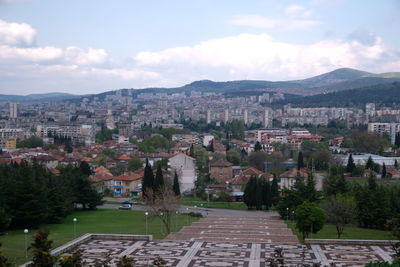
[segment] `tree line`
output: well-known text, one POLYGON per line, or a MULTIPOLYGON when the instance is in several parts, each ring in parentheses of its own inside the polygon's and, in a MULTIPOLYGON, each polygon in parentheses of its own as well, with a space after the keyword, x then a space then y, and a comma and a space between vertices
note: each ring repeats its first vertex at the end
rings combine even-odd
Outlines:
POLYGON ((51 223, 59 223, 75 208, 80 206, 84 209, 94 209, 102 203, 102 195, 97 192, 89 180, 90 168, 84 161, 80 166, 76 167, 69 165, 64 167, 60 167, 60 175, 55 175, 47 169, 34 161, 31 164, 23 160, 20 164, 14 163, 6 165, 0 165, 0 233, 11 227, 37 227, 42 224, 51 223))

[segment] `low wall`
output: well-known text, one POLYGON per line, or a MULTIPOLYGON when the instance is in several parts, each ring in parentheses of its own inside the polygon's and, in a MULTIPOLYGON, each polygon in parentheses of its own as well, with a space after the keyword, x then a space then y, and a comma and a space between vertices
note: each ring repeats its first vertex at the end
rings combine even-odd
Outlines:
POLYGON ((316 244, 323 245, 333 244, 342 245, 366 245, 381 246, 385 246, 392 245, 397 242, 400 242, 399 240, 363 240, 343 239, 310 239, 306 238, 304 242, 306 244, 313 244, 318 245, 316 244))
MULTIPOLYGON (((106 234, 92 233, 88 233, 86 234, 81 236, 75 239, 70 241, 59 247, 51 251, 51 255, 56 256, 57 256, 72 250, 82 244, 94 239, 100 239, 119 240, 123 240, 146 241, 152 241, 154 236, 150 235, 143 235, 121 234, 106 234)), ((28 266, 31 262, 27 262, 19 266, 24 267, 28 266)))

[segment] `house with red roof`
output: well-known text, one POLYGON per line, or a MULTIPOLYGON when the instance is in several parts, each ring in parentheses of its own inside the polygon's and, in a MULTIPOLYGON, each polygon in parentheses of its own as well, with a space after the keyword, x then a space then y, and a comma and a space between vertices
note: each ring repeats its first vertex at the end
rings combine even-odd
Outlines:
POLYGON ((281 189, 287 188, 285 189, 291 189, 295 183, 297 177, 298 177, 302 179, 307 179, 308 177, 308 171, 306 168, 302 168, 299 170, 296 168, 292 168, 287 171, 281 174, 280 177, 280 181, 279 185, 281 189))
POLYGON ((230 181, 233 177, 233 172, 232 168, 233 164, 227 161, 221 160, 215 162, 210 165, 210 177, 218 182, 223 183, 230 181))
POLYGON ((141 191, 141 187, 142 183, 143 175, 141 175, 137 172, 127 172, 123 174, 112 179, 113 195, 119 197, 131 197, 140 195, 141 191))

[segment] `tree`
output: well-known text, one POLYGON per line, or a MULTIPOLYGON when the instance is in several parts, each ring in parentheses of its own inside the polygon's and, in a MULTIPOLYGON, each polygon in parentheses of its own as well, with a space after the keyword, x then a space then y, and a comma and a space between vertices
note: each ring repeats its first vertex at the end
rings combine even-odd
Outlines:
POLYGON ((382 169, 382 173, 381 177, 384 178, 386 178, 387 174, 386 166, 384 162, 383 161, 382 169))
POLYGON ((33 238, 33 242, 29 248, 32 252, 33 256, 32 263, 28 266, 35 267, 52 267, 55 265, 56 261, 56 257, 50 254, 52 242, 54 241, 48 240, 48 235, 49 235, 48 231, 44 230, 40 230, 35 233, 33 238))
POLYGON ((146 165, 144 170, 144 174, 142 186, 142 194, 144 198, 147 198, 148 196, 146 192, 146 191, 151 190, 153 190, 154 186, 154 175, 150 164, 147 158, 146 160, 146 165))
POLYGON ((68 152, 66 153, 71 153, 73 152, 73 148, 72 143, 70 139, 69 139, 65 141, 64 147, 64 151, 68 152))
POLYGON ((259 141, 257 141, 254 148, 255 151, 259 151, 262 150, 262 147, 259 141))
MULTIPOLYGON (((10 261, 4 256, 2 254, 0 250, 0 266, 3 267, 11 267, 12 265, 10 261)), ((0 249, 2 245, 0 242, 0 249)))
POLYGON ((176 171, 175 172, 173 184, 173 191, 175 195, 175 196, 179 196, 181 195, 179 181, 178 175, 176 171))
POLYGON ((265 179, 261 177, 262 181, 263 179, 262 196, 262 205, 264 205, 266 210, 268 210, 272 205, 271 185, 272 184, 268 181, 270 180, 265 180, 265 179))
POLYGON ((92 171, 89 164, 85 161, 81 161, 79 167, 79 169, 84 175, 89 176, 92 174, 92 171))
POLYGON ((82 254, 80 250, 76 250, 70 255, 62 257, 59 261, 59 266, 62 267, 83 267, 82 254))
POLYGON ((298 155, 298 162, 297 167, 299 171, 301 168, 304 168, 304 163, 303 154, 301 150, 298 155))
POLYGON ((302 233, 303 239, 308 238, 310 233, 316 233, 323 228, 326 216, 323 210, 319 208, 313 203, 306 201, 297 207, 295 211, 296 221, 296 228, 302 233))
POLYGON ((366 169, 368 169, 373 170, 374 168, 374 161, 373 161, 371 156, 370 155, 366 163, 365 168, 366 169))
POLYGON ((327 221, 332 224, 334 224, 336 229, 337 234, 337 238, 340 239, 346 225, 351 223, 355 219, 356 207, 355 199, 351 197, 347 197, 343 195, 338 195, 335 197, 331 197, 327 199, 321 203, 321 207, 323 208, 327 215, 327 221))
POLYGON ((396 169, 398 166, 398 164, 397 159, 395 159, 394 166, 396 169))
POLYGON ((133 258, 130 258, 125 255, 119 259, 116 266, 119 267, 132 267, 134 266, 134 262, 133 258))
MULTIPOLYGON (((161 190, 164 186, 164 179, 161 167, 161 165, 160 163, 157 167, 156 175, 155 177, 153 191, 154 189, 155 194, 161 194, 161 190)), ((159 195, 159 197, 162 197, 162 195, 159 195)))
POLYGON ((135 171, 141 168, 142 168, 143 164, 141 160, 137 157, 134 157, 134 156, 129 160, 128 165, 128 170, 131 171, 135 171))
POLYGON ((275 206, 278 204, 280 196, 279 191, 278 179, 276 175, 277 174, 274 174, 273 179, 271 186, 271 203, 274 207, 275 206))
POLYGON ((318 200, 319 196, 319 195, 316 189, 315 188, 316 183, 312 172, 311 171, 308 175, 307 180, 305 187, 305 193, 307 197, 306 199, 311 202, 318 200))
POLYGON ((190 147, 189 154, 190 157, 195 158, 194 147, 193 143, 190 147))
POLYGON ((346 171, 352 173, 356 167, 356 166, 353 159, 352 154, 350 154, 348 160, 347 166, 346 167, 346 171))
POLYGON ((267 153, 263 151, 254 151, 256 152, 252 152, 248 158, 248 160, 251 166, 255 167, 260 170, 263 170, 264 168, 264 164, 267 158, 267 153))
POLYGON ((245 187, 243 199, 244 203, 247 205, 248 209, 251 209, 257 206, 257 198, 256 194, 257 186, 257 177, 254 175, 252 175, 247 183, 245 187))
POLYGON ((397 132, 395 136, 395 142, 394 143, 397 148, 400 148, 400 132, 397 132))

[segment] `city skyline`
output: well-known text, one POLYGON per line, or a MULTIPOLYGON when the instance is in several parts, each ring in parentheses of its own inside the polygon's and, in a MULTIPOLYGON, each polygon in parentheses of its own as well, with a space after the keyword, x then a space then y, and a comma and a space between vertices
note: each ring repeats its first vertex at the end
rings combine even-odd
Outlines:
POLYGON ((349 67, 374 72, 398 71, 400 67, 400 42, 394 30, 400 26, 398 17, 400 6, 396 1, 337 1, 333 4, 328 1, 253 1, 248 5, 235 1, 229 1, 191 3, 147 1, 143 3, 124 1, 117 5, 104 1, 77 1, 59 2, 30 0, 21 1, 3 0, 0 4, 0 93, 25 95, 31 93, 64 92, 76 94, 96 93, 121 88, 142 88, 154 86, 169 87, 179 86, 196 80, 209 79, 218 81, 248 79, 271 80, 288 80, 306 78, 343 67, 349 67))

